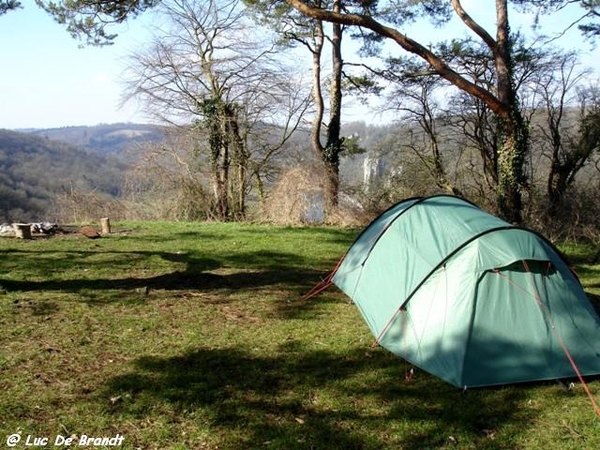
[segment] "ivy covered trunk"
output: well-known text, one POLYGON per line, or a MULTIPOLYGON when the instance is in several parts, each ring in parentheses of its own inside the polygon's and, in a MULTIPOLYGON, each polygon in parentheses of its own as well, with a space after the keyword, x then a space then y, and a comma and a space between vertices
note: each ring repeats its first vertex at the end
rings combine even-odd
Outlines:
POLYGON ((247 179, 248 152, 242 138, 235 104, 226 102, 218 98, 205 101, 202 106, 204 118, 204 124, 208 132, 208 139, 210 150, 211 181, 213 193, 213 204, 212 213, 215 220, 221 221, 240 220, 245 217, 245 199, 247 179))
POLYGON ((500 143, 498 151, 498 185, 497 202, 499 213, 504 219, 512 223, 519 224, 523 222, 522 212, 523 208, 522 194, 526 186, 526 178, 523 170, 528 149, 528 129, 519 112, 516 116, 507 120, 501 118, 500 137, 500 143))
POLYGON ((229 185, 229 170, 230 162, 229 147, 226 134, 224 134, 220 123, 216 121, 210 124, 209 129, 209 141, 211 157, 211 181, 213 193, 213 214, 215 220, 222 221, 226 221, 229 216, 228 185, 229 185))
POLYGON ((526 177, 524 171, 524 165, 529 149, 529 137, 528 126, 521 113, 519 100, 514 84, 513 64, 509 31, 507 0, 496 0, 497 31, 496 42, 492 47, 497 79, 497 93, 498 99, 503 107, 496 112, 499 122, 498 131, 499 142, 497 159, 498 181, 497 204, 500 215, 509 222, 519 224, 523 222, 522 212, 523 208, 522 194, 526 185, 526 177))
POLYGON ((329 213, 336 209, 339 203, 339 151, 333 150, 329 153, 329 147, 326 147, 323 156, 323 160, 326 172, 325 193, 325 207, 327 212, 329 213))
MULTIPOLYGON (((333 23, 332 44, 332 72, 330 88, 330 118, 327 131, 327 141, 322 153, 322 158, 325 166, 327 178, 326 203, 326 208, 329 212, 337 208, 339 203, 339 170, 340 154, 343 149, 343 140, 341 136, 342 89, 342 79, 343 63, 341 50, 342 38, 342 29, 341 25, 337 23, 333 23)), ((335 0, 333 4, 334 11, 339 12, 341 6, 339 0, 335 0)))

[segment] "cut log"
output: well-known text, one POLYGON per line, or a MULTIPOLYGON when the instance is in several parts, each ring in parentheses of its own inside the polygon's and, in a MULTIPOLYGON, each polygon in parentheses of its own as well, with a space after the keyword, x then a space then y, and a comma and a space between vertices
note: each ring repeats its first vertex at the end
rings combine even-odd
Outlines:
POLYGON ((103 235, 110 234, 111 232, 110 218, 102 218, 100 219, 101 223, 101 234, 103 235))
POLYGON ((23 239, 30 239, 32 238, 31 231, 31 224, 17 223, 12 224, 12 225, 15 232, 15 236, 18 238, 23 239))

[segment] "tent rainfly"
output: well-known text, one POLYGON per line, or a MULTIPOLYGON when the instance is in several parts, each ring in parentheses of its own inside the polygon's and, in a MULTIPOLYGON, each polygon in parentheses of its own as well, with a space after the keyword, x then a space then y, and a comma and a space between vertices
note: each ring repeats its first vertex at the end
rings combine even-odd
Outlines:
POLYGON ((577 277, 550 242, 533 231, 511 225, 458 197, 441 195, 432 197, 408 199, 396 204, 378 217, 363 231, 326 282, 335 284, 354 301, 380 345, 420 368, 460 388, 477 387, 600 374, 600 319, 584 292, 577 277))

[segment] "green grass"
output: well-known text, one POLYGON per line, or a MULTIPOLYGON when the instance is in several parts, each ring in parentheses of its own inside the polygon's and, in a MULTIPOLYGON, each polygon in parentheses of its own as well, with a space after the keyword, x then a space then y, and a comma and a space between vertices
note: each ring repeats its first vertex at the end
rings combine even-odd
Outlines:
MULTIPOLYGON (((419 370, 410 382, 405 382, 405 362, 381 348, 372 346, 373 339, 354 305, 334 287, 307 302, 300 297, 334 266, 358 231, 329 228, 283 228, 235 224, 119 223, 113 235, 93 241, 75 234, 28 241, 0 238, 0 449, 12 433, 51 438, 83 434, 99 437, 125 436, 122 449, 558 449, 600 449, 600 425, 580 384, 568 393, 552 382, 463 392, 419 370)), ((567 244, 561 247, 574 261, 589 294, 596 299, 600 296, 600 266, 588 263, 594 249, 567 244)), ((589 387, 600 402, 600 380, 591 381, 589 387)))

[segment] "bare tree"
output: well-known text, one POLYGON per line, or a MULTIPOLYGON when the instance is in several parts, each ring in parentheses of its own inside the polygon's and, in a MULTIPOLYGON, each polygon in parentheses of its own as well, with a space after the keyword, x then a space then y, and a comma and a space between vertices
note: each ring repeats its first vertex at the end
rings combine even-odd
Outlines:
MULTIPOLYGON (((309 19, 283 3, 258 0, 245 0, 251 7, 259 21, 264 21, 272 27, 280 37, 279 43, 284 46, 300 46, 310 53, 312 65, 312 89, 314 112, 310 137, 311 148, 323 164, 325 171, 326 203, 329 209, 337 207, 339 192, 339 173, 340 155, 345 149, 345 141, 341 134, 342 102, 342 82, 344 63, 342 55, 342 42, 344 35, 344 26, 334 22, 330 32, 326 31, 324 21, 309 19), (328 42, 331 47, 331 68, 329 77, 325 77, 323 73, 326 69, 324 53, 328 42), (325 91, 328 83, 328 92, 325 91), (326 120, 327 109, 329 113, 326 120)), ((327 3, 333 10, 340 11, 342 6, 341 0, 320 1, 316 3, 324 7, 327 3)))
POLYGON ((126 207, 128 218, 136 220, 195 220, 214 219, 211 204, 210 187, 208 182, 209 174, 206 165, 198 164, 195 149, 199 140, 203 138, 196 127, 190 127, 186 130, 180 128, 165 128, 163 138, 160 142, 143 144, 132 156, 137 156, 137 160, 125 174, 124 190, 121 203, 126 207))
MULTIPOLYGON (((489 197, 498 190, 502 177, 501 169, 502 141, 501 121, 487 103, 465 91, 459 91, 457 94, 450 96, 446 113, 447 123, 451 129, 451 134, 461 148, 474 150, 479 156, 479 161, 471 161, 472 166, 478 168, 473 181, 477 186, 481 197, 489 197)), ((522 35, 515 35, 511 37, 512 69, 512 77, 515 93, 519 99, 518 106, 524 126, 529 127, 532 114, 536 111, 535 99, 530 87, 533 79, 548 70, 545 53, 527 44, 522 35)), ((462 74, 483 88, 493 92, 497 83, 494 56, 486 45, 471 39, 454 39, 449 43, 443 43, 438 46, 438 52, 462 74)), ((529 189, 529 179, 525 185, 525 174, 522 187, 529 189)), ((524 156, 523 165, 529 158, 529 152, 524 156)))
POLYGON ((544 123, 537 127, 545 155, 550 163, 546 186, 550 214, 555 215, 560 209, 561 201, 567 190, 573 183, 577 174, 587 163, 600 146, 600 89, 597 83, 584 86, 582 82, 589 78, 590 72, 577 70, 578 62, 575 54, 571 53, 554 58, 555 70, 547 73, 540 77, 536 84, 545 116, 544 123))
POLYGON ((499 175, 497 201, 500 212, 507 219, 514 222, 522 222, 522 191, 526 183, 526 179, 523 168, 528 151, 528 129, 521 113, 519 102, 515 87, 507 0, 496 0, 492 2, 496 12, 495 37, 468 14, 460 0, 452 0, 451 5, 454 13, 471 32, 475 34, 488 49, 492 55, 495 83, 492 89, 479 85, 457 71, 448 60, 423 44, 412 39, 402 32, 403 18, 416 3, 432 16, 440 9, 447 14, 446 3, 437 1, 405 2, 393 2, 386 6, 372 3, 346 4, 342 11, 326 9, 302 0, 286 0, 289 4, 304 14, 315 19, 329 21, 370 30, 378 36, 392 40, 404 50, 413 54, 427 62, 432 71, 466 93, 480 100, 496 115, 498 122, 499 145, 498 150, 498 171, 499 175))
POLYGON ((431 74, 427 67, 418 60, 394 58, 388 61, 388 66, 386 70, 374 73, 388 82, 391 86, 386 95, 386 108, 402 113, 409 136, 408 148, 416 155, 428 171, 438 188, 444 191, 460 195, 460 190, 450 180, 440 143, 444 138, 440 129, 443 124, 445 113, 438 101, 440 93, 446 86, 442 79, 431 74))
MULTIPOLYGON (((600 25, 597 20, 600 18, 600 2, 597 0, 512 0, 517 4, 524 6, 530 10, 536 11, 537 15, 546 14, 555 14, 564 9, 574 6, 579 6, 581 9, 575 19, 564 24, 564 28, 561 34, 576 25, 583 34, 585 36, 592 39, 600 35, 600 25)), ((538 17, 535 21, 535 27, 538 23, 538 17)))
MULTIPOLYGON (((240 2, 236 0, 214 0, 207 2, 196 0, 174 0, 160 5, 157 10, 165 19, 166 27, 157 31, 153 43, 132 56, 126 98, 137 97, 142 99, 151 115, 165 123, 187 127, 191 124, 203 131, 206 138, 196 146, 197 155, 206 155, 197 162, 209 165, 213 203, 212 215, 219 220, 236 220, 244 218, 246 211, 245 199, 250 181, 252 148, 248 145, 257 142, 249 137, 256 134, 259 126, 274 120, 282 131, 279 148, 298 124, 306 103, 297 98, 290 102, 290 83, 289 72, 273 58, 273 48, 265 31, 251 26, 240 2), (268 105, 277 106, 281 112, 266 114, 268 105)), ((260 153, 273 155, 278 149, 272 147, 260 153)))

